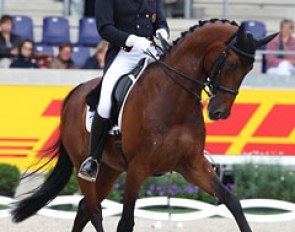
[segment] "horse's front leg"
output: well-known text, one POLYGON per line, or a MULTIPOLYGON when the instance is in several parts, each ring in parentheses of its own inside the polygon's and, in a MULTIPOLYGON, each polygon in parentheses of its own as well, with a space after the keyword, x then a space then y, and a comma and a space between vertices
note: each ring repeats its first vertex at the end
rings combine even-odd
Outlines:
POLYGON ((252 231, 246 219, 241 206, 240 202, 236 196, 227 189, 225 187, 221 182, 217 176, 212 166, 205 157, 200 158, 202 159, 196 158, 192 158, 191 160, 187 160, 181 164, 178 171, 190 182, 204 190, 211 195, 217 197, 221 202, 225 204, 230 211, 234 217, 239 227, 241 232, 250 232, 252 231))
POLYGON ((147 175, 143 167, 141 167, 135 162, 129 164, 128 172, 127 172, 125 188, 123 206, 123 213, 118 225, 117 232, 131 232, 133 231, 134 223, 134 211, 136 199, 137 199, 140 188, 144 180, 146 179, 147 175))

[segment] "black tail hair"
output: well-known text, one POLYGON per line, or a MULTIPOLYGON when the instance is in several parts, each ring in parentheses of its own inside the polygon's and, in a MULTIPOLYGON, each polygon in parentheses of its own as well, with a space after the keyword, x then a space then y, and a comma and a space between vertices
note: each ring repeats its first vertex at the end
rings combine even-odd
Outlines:
MULTIPOLYGON (((17 223, 22 221, 34 215, 43 207, 56 197, 65 186, 68 182, 71 176, 73 169, 73 164, 70 159, 68 154, 63 144, 61 137, 59 137, 58 141, 50 148, 45 151, 46 153, 53 154, 50 160, 36 170, 33 174, 42 168, 52 162, 54 158, 58 157, 57 163, 47 179, 41 186, 34 190, 32 195, 16 203, 14 208, 11 212, 12 216, 12 220, 17 223)), ((67 96, 64 101, 62 112, 66 104, 72 95, 82 84, 80 84, 71 91, 67 96)), ((32 175, 32 174, 27 174, 25 178, 32 175)))
POLYGON ((73 165, 62 143, 61 139, 54 145, 60 147, 54 153, 53 157, 59 156, 57 163, 53 170, 45 182, 39 187, 35 193, 27 198, 20 201, 16 203, 15 208, 11 211, 12 216, 12 220, 17 223, 22 221, 34 215, 43 207, 56 197, 59 193, 65 186, 68 182, 71 176, 73 169, 73 165))

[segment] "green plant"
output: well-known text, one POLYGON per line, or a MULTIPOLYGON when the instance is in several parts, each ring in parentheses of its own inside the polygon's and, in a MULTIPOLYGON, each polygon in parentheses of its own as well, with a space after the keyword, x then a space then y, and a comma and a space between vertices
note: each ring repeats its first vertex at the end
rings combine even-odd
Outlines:
MULTIPOLYGON (((67 184, 64 188, 59 194, 60 195, 69 195, 79 193, 79 185, 77 180, 77 176, 75 171, 73 171, 73 172, 68 183, 67 184)), ((45 175, 46 180, 52 171, 53 170, 51 170, 46 173, 48 174, 45 174, 45 175)))
POLYGON ((77 176, 75 171, 74 170, 69 181, 65 187, 60 193, 60 195, 69 195, 79 193, 79 185, 77 180, 77 176))
POLYGON ((257 198, 276 199, 288 201, 295 202, 295 174, 294 169, 285 166, 274 164, 259 164, 247 163, 242 165, 234 165, 233 169, 234 181, 234 192, 241 198, 257 198))
MULTIPOLYGON (((158 177, 151 177, 146 180, 142 186, 139 194, 139 198, 162 196, 181 198, 194 199, 211 203, 215 203, 215 198, 214 198, 197 187, 193 185, 188 183, 180 174, 174 173, 172 174, 168 174, 158 177)), ((120 202, 122 201, 123 197, 125 182, 125 174, 122 174, 116 182, 111 192, 108 197, 108 199, 120 202)))
POLYGON ((14 196, 17 185, 18 186, 20 175, 20 173, 17 167, 7 164, 0 164, 0 195, 9 196, 11 197, 14 196))

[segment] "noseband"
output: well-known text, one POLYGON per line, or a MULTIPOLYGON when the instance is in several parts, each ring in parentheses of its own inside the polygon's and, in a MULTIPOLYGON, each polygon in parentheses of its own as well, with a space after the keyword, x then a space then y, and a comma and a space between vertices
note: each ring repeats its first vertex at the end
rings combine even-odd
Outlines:
MULTIPOLYGON (((210 97, 216 94, 217 91, 220 91, 229 94, 233 96, 237 96, 239 92, 238 90, 231 89, 225 86, 212 81, 213 80, 218 80, 218 78, 221 74, 222 69, 226 60, 230 53, 230 49, 240 56, 250 59, 254 59, 256 55, 247 53, 241 50, 235 46, 236 41, 237 37, 237 33, 235 33, 226 43, 225 41, 226 47, 224 51, 223 51, 215 61, 212 68, 213 72, 212 76, 209 75, 208 80, 204 81, 197 80, 190 76, 168 65, 164 62, 156 58, 152 53, 148 51, 147 54, 148 55, 155 60, 155 62, 159 64, 160 67, 165 73, 168 77, 184 90, 195 97, 199 100, 201 100, 201 97, 193 91, 188 88, 170 74, 172 73, 176 74, 181 77, 203 87, 203 89, 207 94, 210 97)), ((157 48, 161 49, 160 47, 157 48)))

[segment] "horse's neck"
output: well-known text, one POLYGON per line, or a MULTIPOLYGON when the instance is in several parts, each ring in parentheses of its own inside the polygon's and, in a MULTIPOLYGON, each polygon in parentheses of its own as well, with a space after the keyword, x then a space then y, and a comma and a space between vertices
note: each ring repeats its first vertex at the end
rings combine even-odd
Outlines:
MULTIPOLYGON (((199 99, 187 92, 168 77, 159 65, 154 64, 151 68, 147 70, 146 77, 143 78, 141 88, 145 89, 146 95, 143 103, 147 108, 151 108, 153 113, 157 119, 158 122, 162 121, 169 124, 169 121, 174 124, 177 122, 181 123, 195 113, 200 114, 201 107, 199 99)), ((201 81, 203 68, 202 67, 201 61, 197 60, 189 54, 185 54, 177 58, 180 54, 175 50, 164 59, 165 63, 181 72, 194 78, 198 77, 201 81)), ((202 86, 185 79, 170 71, 169 74, 184 86, 197 95, 201 95, 202 86)))
MULTIPOLYGON (((193 115, 200 114, 201 109, 200 104, 200 100, 186 91, 169 78, 166 73, 162 71, 160 66, 158 65, 150 75, 154 80, 154 84, 151 85, 151 89, 158 87, 160 81, 160 91, 153 91, 155 95, 153 102, 160 105, 165 108, 165 113, 161 113, 162 116, 177 115, 184 117, 191 117, 188 115, 193 115)), ((204 69, 203 65, 204 55, 208 46, 212 42, 201 38, 194 39, 197 36, 191 35, 191 37, 184 38, 176 47, 172 49, 171 53, 166 55, 163 61, 171 67, 198 81, 203 82, 206 76, 204 73, 204 69)), ((175 73, 169 72, 170 75, 189 90, 197 95, 201 96, 203 86, 186 79, 175 73)))
MULTIPOLYGON (((192 44, 188 41, 183 41, 182 43, 172 50, 171 54, 167 55, 163 62, 167 63, 171 67, 180 72, 191 78, 200 82, 204 82, 205 76, 203 66, 204 55, 206 46, 208 46, 203 43, 198 43, 192 44)), ((172 76, 180 83, 192 92, 200 96, 202 89, 203 85, 199 85, 192 81, 172 72, 169 72, 171 76, 172 76)), ((184 102, 188 98, 187 100, 193 98, 193 95, 189 94, 182 88, 175 83, 169 80, 169 87, 175 89, 175 97, 178 98, 184 95, 184 102)), ((164 78, 169 79, 166 74, 164 78)))

